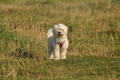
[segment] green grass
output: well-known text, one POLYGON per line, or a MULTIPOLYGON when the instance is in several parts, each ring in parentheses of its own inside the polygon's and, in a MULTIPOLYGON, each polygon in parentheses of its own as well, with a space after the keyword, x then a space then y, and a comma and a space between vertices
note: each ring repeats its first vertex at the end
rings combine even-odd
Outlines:
POLYGON ((120 1, 118 0, 61 0, 7 0, 0 0, 0 80, 119 80, 120 78, 120 23, 120 1), (62 23, 68 26, 69 28, 68 36, 70 43, 68 50, 67 59, 65 60, 60 60, 56 61, 47 59, 47 54, 46 33, 49 28, 54 27, 52 26, 59 23, 62 23))
POLYGON ((81 79, 79 80, 116 80, 120 78, 120 59, 119 57, 105 57, 87 56, 68 56, 68 59, 66 60, 57 61, 51 60, 46 59, 42 57, 43 58, 27 59, 9 59, 5 59, 0 62, 0 64, 5 64, 0 66, 1 68, 1 73, 0 71, 1 77, 1 79, 9 79, 11 80, 16 79, 14 80, 21 79, 26 80, 30 79, 34 79, 41 80, 39 79, 48 80, 69 80, 73 79, 77 80, 81 79))

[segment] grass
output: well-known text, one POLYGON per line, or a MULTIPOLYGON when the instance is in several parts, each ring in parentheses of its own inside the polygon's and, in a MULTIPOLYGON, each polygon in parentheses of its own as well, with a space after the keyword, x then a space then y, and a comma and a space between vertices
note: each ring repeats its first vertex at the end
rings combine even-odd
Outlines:
POLYGON ((73 79, 78 80, 80 79, 81 80, 116 80, 120 78, 119 75, 120 75, 119 71, 120 71, 119 63, 120 65, 120 58, 118 57, 105 57, 87 56, 81 56, 83 57, 77 56, 68 56, 68 58, 67 60, 55 61, 42 58, 35 59, 37 58, 31 59, 18 59, 7 59, 1 60, 0 64, 4 64, 2 65, 1 66, 1 70, 0 75, 1 73, 1 79, 6 79, 15 80, 19 79, 26 80, 31 79, 42 80, 40 79, 47 80, 61 80, 61 79, 65 80, 69 80, 73 79), (117 64, 119 65, 116 65, 117 64))
POLYGON ((118 0, 61 0, 55 0, 57 1, 51 0, 0 0, 0 79, 3 80, 119 80, 120 78, 120 40, 120 22, 119 24, 120 16, 120 1, 118 0), (49 28, 54 27, 52 26, 59 23, 62 23, 68 26, 69 28, 68 36, 70 43, 68 50, 67 59, 65 60, 60 60, 56 61, 47 59, 46 33, 49 28))

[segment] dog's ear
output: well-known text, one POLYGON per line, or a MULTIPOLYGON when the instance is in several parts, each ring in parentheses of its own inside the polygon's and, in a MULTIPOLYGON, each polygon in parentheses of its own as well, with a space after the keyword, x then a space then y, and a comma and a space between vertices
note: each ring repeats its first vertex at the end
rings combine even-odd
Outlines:
POLYGON ((67 35, 68 29, 68 27, 66 25, 62 24, 58 24, 58 26, 62 26, 64 30, 64 31, 67 35))
POLYGON ((55 30, 56 29, 52 28, 52 32, 55 36, 55 30))
POLYGON ((68 27, 66 26, 65 26, 65 31, 66 35, 68 31, 68 27))
POLYGON ((54 25, 54 27, 52 29, 53 34, 55 35, 55 32, 57 25, 54 25))

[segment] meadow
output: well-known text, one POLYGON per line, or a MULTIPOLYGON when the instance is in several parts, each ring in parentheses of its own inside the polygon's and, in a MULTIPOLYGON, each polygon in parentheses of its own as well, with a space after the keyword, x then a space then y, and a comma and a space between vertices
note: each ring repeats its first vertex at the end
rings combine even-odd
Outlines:
POLYGON ((120 80, 120 0, 0 0, 0 80, 120 80), (69 27, 68 37, 70 44, 68 49, 67 58, 66 60, 49 60, 47 57, 47 52, 46 33, 48 29, 59 23, 62 23, 69 27))

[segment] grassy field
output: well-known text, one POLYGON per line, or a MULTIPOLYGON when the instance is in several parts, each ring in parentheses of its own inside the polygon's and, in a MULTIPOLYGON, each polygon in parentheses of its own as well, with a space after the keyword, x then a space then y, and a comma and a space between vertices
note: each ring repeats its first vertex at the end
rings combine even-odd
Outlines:
POLYGON ((120 0, 0 0, 0 80, 120 80, 120 0), (70 42, 70 45, 68 49, 67 60, 60 60, 56 61, 47 59, 47 54, 46 33, 49 28, 54 27, 52 26, 59 23, 62 23, 69 27, 68 37, 70 42))

